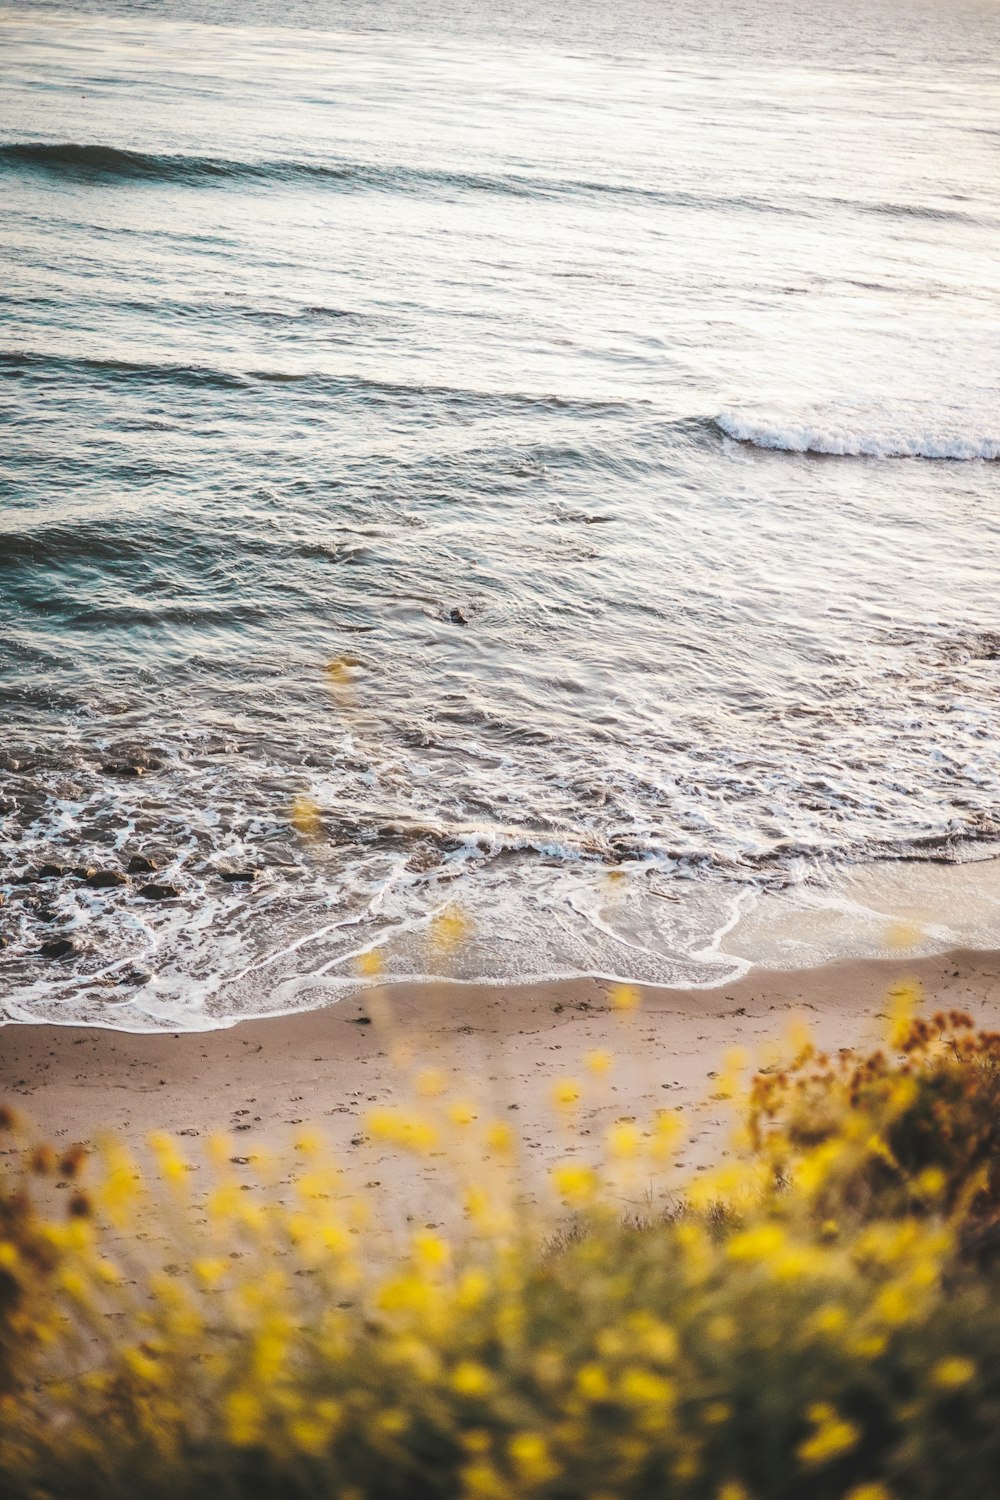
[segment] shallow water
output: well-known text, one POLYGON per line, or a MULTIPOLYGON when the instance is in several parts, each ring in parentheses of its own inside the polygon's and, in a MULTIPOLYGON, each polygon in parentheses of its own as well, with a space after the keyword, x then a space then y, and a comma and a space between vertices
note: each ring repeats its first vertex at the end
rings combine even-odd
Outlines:
POLYGON ((2 987, 6 1015, 178 1028, 315 1002, 352 980, 358 954, 377 944, 392 975, 448 972, 494 979, 588 972, 667 983, 720 983, 762 952, 768 961, 878 950, 880 921, 928 907, 926 863, 990 859, 915 942, 991 941, 993 856, 1000 848, 1000 530, 999 9, 994 6, 827 12, 811 6, 573 8, 572 13, 344 4, 255 9, 251 28, 232 6, 25 8, 3 13, 4 92, 0 104, 0 404, 4 425, 0 560, 2 987), (815 943, 764 943, 758 915, 779 905, 825 915, 815 943), (425 941, 431 915, 457 901, 474 923, 462 951, 446 960, 425 941), (112 889, 87 887, 70 868, 122 869, 139 853, 160 867, 112 889), (43 958, 40 945, 65 935, 79 946, 68 959, 43 958), (68 873, 18 884, 47 860, 68 873), (147 883, 174 886, 176 898, 144 899, 147 883))

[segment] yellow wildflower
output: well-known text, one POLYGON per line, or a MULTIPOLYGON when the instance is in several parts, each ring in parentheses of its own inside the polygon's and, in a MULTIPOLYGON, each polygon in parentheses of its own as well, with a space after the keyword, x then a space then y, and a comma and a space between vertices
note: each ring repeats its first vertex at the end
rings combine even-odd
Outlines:
POLYGON ((612 1008, 622 1012, 630 1011, 636 1009, 640 1002, 640 993, 636 986, 625 984, 617 984, 612 986, 609 992, 609 999, 612 1008))
POLYGON ((932 1385, 944 1390, 956 1389, 971 1382, 976 1376, 976 1366, 970 1359, 958 1356, 951 1356, 936 1363, 931 1372, 932 1385))
POLYGON ((608 1150, 612 1157, 621 1160, 634 1158, 638 1153, 641 1143, 641 1133, 632 1121, 618 1121, 608 1129, 607 1138, 608 1150))
POLYGON ((459 1395, 472 1398, 484 1396, 492 1387, 492 1377, 488 1369, 481 1364, 471 1360, 463 1360, 457 1365, 452 1373, 451 1380, 452 1387, 459 1395))
POLYGON ((533 1484, 545 1483, 555 1477, 559 1472, 559 1468, 550 1455, 545 1439, 538 1434, 525 1432, 515 1435, 508 1443, 508 1453, 523 1480, 533 1484))
POLYGON ((304 838, 317 838, 322 832, 322 821, 318 805, 312 797, 304 793, 296 796, 291 807, 290 820, 295 831, 304 838))
POLYGON ((894 1048, 900 1047, 907 1039, 922 997, 922 987, 919 981, 912 979, 897 983, 890 988, 888 998, 889 1029, 888 1040, 894 1048))
POLYGON ((264 1418, 260 1400, 250 1391, 240 1389, 230 1393, 225 1403, 225 1414, 228 1440, 237 1447, 253 1446, 262 1435, 264 1418))
POLYGON ((765 1262, 786 1247, 786 1233, 778 1224, 765 1223, 736 1234, 729 1240, 725 1251, 729 1259, 738 1262, 765 1262))
POLYGON ((594 1202, 599 1185, 597 1175, 591 1168, 579 1165, 565 1164, 553 1168, 551 1174, 553 1182, 560 1196, 572 1206, 581 1207, 594 1202))
POLYGON ((510 1500, 510 1486, 508 1481, 499 1475, 495 1468, 485 1460, 465 1466, 461 1475, 464 1494, 477 1497, 481 1500, 510 1500))
POLYGON ((605 1367, 595 1362, 587 1362, 577 1371, 576 1385, 579 1392, 589 1401, 598 1401, 607 1400, 610 1395, 610 1385, 605 1367))
POLYGON ((442 1238, 427 1230, 416 1232, 413 1238, 413 1251, 418 1264, 427 1269, 438 1269, 449 1262, 451 1252, 448 1243, 442 1238))
POLYGON ((613 1060, 610 1054, 604 1051, 596 1050, 587 1053, 584 1058, 584 1062, 589 1071, 598 1076, 608 1073, 612 1068, 613 1060))
POLYGON ((450 953, 460 945, 467 935, 471 925, 459 906, 449 904, 432 919, 430 927, 430 938, 432 947, 442 954, 450 953))
POLYGON ((630 1404, 639 1405, 655 1405, 662 1406, 672 1404, 676 1398, 676 1388, 673 1382, 667 1378, 642 1367, 627 1368, 622 1374, 620 1386, 623 1399, 630 1404))
POLYGON ((486 1129, 486 1143, 490 1150, 501 1156, 509 1156, 513 1153, 516 1141, 514 1133, 506 1122, 494 1121, 486 1129))
POLYGON ((416 1091, 419 1096, 426 1098, 435 1098, 444 1093, 447 1087, 447 1080, 441 1069, 429 1068, 421 1072, 416 1081, 416 1091))
POLYGON ((342 706, 348 706, 355 697, 354 664, 349 658, 339 657, 328 661, 323 669, 327 686, 335 700, 342 706))
POLYGON ((860 1436, 858 1428, 852 1423, 840 1417, 833 1408, 826 1403, 820 1403, 810 1408, 808 1415, 816 1430, 798 1446, 797 1453, 802 1462, 812 1466, 818 1466, 851 1450, 857 1443, 860 1436))

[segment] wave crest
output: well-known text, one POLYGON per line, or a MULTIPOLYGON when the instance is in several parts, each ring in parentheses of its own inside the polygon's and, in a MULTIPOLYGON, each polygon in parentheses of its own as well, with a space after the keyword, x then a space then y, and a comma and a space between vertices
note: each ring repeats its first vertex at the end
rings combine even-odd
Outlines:
POLYGON ((246 181, 267 184, 321 183, 340 192, 375 190, 403 193, 485 193, 535 199, 610 197, 674 207, 773 214, 795 214, 800 211, 765 197, 716 195, 680 190, 669 191, 640 183, 536 176, 513 172, 464 171, 451 168, 314 159, 238 159, 136 150, 95 143, 17 141, 0 144, 0 170, 26 171, 79 179, 166 182, 189 185, 246 181))
POLYGON ((1000 431, 986 432, 974 413, 963 414, 959 409, 928 405, 885 410, 878 408, 831 409, 793 417, 726 408, 715 419, 716 426, 727 437, 761 448, 788 452, 877 458, 916 458, 959 461, 1000 460, 1000 431))

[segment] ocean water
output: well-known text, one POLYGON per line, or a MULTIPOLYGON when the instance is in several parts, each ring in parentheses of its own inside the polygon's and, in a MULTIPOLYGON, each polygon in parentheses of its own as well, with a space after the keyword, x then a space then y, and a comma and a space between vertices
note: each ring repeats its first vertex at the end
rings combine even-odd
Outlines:
POLYGON ((356 983, 358 956, 377 948, 388 975, 513 979, 593 973, 657 983, 723 984, 753 961, 788 965, 857 952, 995 942, 1000 887, 1000 5, 791 3, 510 5, 126 3, 0 12, 0 941, 0 1015, 171 1030, 328 1002, 356 983), (458 953, 438 953, 427 935, 435 913, 458 905, 471 925, 458 953), (87 885, 85 870, 127 873, 125 885, 87 885))

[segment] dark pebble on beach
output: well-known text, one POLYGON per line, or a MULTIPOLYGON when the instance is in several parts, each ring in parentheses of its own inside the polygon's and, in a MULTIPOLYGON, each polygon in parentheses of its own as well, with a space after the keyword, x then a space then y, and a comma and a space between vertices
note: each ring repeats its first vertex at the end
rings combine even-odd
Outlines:
POLYGON ((258 877, 259 872, 255 869, 222 869, 217 872, 221 879, 230 883, 255 881, 258 877))
POLYGON ((104 889, 125 886, 128 882, 126 876, 119 871, 109 870, 96 870, 88 873, 85 878, 86 884, 93 889, 104 889))
POLYGON ((132 986, 142 986, 150 982, 153 976, 149 971, 138 969, 132 969, 123 973, 120 983, 132 986))
POLYGON ((180 892, 175 886, 167 884, 149 883, 140 888, 138 893, 143 899, 156 901, 170 899, 179 896, 180 892))
POLYGON ((59 959, 72 956, 79 951, 79 946, 73 938, 57 938, 43 944, 40 949, 42 956, 53 959, 59 959))

